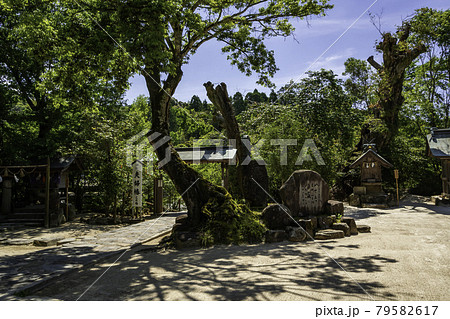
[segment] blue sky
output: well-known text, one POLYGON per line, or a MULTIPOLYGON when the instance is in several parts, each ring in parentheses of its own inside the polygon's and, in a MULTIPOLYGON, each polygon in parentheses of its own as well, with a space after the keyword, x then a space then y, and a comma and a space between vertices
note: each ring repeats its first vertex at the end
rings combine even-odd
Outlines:
MULTIPOLYGON (((291 80, 298 80, 302 78, 306 70, 332 69, 340 76, 344 70, 344 61, 350 58, 366 59, 373 54, 378 62, 382 62, 374 47, 376 41, 380 39, 380 34, 371 21, 368 13, 364 14, 315 64, 311 65, 367 8, 375 2, 368 12, 381 16, 381 31, 395 31, 397 25, 401 25, 401 20, 413 14, 417 8, 428 7, 447 10, 450 6, 450 0, 377 0, 331 0, 335 7, 324 17, 316 17, 309 19, 309 25, 304 21, 293 21, 295 28, 295 40, 291 38, 275 38, 266 42, 267 47, 274 50, 279 71, 275 74, 273 81, 277 86, 276 90, 291 80)), ((225 55, 221 51, 222 44, 216 41, 210 41, 202 46, 183 69, 184 75, 173 97, 179 100, 188 102, 193 95, 198 95, 202 100, 207 99, 203 83, 210 81, 214 83, 226 82, 230 96, 238 91, 244 94, 257 88, 259 91, 270 92, 270 90, 256 84, 257 79, 256 75, 247 77, 235 67, 231 66, 225 55)), ((138 95, 148 95, 143 77, 137 75, 131 79, 131 87, 126 94, 126 98, 130 104, 138 95)))

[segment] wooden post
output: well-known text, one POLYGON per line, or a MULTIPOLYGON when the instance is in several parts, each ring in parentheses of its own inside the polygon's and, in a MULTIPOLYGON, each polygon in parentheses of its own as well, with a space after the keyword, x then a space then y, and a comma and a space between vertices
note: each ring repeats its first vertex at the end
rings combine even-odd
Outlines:
POLYGON ((12 178, 10 177, 5 177, 3 178, 2 189, 2 205, 0 213, 0 215, 7 215, 11 213, 12 209, 12 178))
POLYGON ((225 187, 227 190, 228 192, 229 188, 229 165, 225 163, 225 187))
POLYGON ((66 175, 65 184, 65 191, 66 199, 65 197, 66 206, 65 213, 67 223, 69 220, 69 186, 69 175, 67 171, 66 175))
POLYGON ((224 187, 225 187, 225 182, 224 171, 225 163, 221 163, 221 186, 224 187))
POLYGON ((48 228, 49 228, 50 206, 50 159, 51 158, 47 157, 46 176, 46 194, 45 215, 45 227, 48 228))
POLYGON ((396 180, 396 184, 397 198, 397 206, 399 206, 399 196, 398 183, 399 173, 398 169, 395 169, 394 172, 394 176, 396 180))
POLYGON ((154 214, 161 214, 163 211, 163 181, 162 177, 158 177, 154 179, 154 214))

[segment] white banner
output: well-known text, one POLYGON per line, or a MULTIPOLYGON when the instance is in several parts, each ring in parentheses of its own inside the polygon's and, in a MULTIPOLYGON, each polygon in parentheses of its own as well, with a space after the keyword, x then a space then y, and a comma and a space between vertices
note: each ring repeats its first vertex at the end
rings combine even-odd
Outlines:
POLYGON ((143 163, 138 160, 137 160, 132 163, 133 168, 132 179, 133 186, 132 191, 132 206, 135 207, 142 207, 142 177, 143 163))

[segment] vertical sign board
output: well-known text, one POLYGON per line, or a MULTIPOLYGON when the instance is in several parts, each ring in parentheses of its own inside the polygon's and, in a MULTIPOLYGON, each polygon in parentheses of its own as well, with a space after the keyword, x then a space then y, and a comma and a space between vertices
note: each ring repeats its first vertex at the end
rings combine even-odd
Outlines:
POLYGON ((399 192, 398 185, 399 173, 398 169, 395 169, 394 172, 394 176, 396 180, 396 184, 397 198, 397 206, 399 206, 399 192))
POLYGON ((138 160, 137 160, 133 162, 132 167, 133 167, 132 178, 133 187, 132 194, 132 206, 135 207, 142 207, 142 179, 143 163, 138 160))

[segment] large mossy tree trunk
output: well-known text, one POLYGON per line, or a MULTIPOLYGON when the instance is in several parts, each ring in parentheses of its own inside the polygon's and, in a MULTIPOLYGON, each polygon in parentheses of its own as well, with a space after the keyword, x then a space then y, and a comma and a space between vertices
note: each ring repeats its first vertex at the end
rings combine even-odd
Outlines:
MULTIPOLYGON (((420 54, 426 52, 426 47, 421 44, 413 45, 407 41, 410 34, 410 25, 405 22, 395 35, 388 33, 384 33, 382 40, 376 47, 383 55, 383 65, 381 65, 374 60, 373 56, 369 57, 367 61, 376 69, 380 78, 380 81, 377 93, 378 99, 376 104, 371 107, 375 120, 366 124, 363 128, 361 134, 361 139, 367 142, 374 141, 380 150, 389 144, 398 132, 399 124, 399 114, 404 101, 402 93, 406 69, 420 54)), ((362 147, 363 142, 360 142, 359 147, 362 147)))
POLYGON ((202 223, 204 219, 202 212, 202 207, 207 203, 209 199, 217 190, 215 185, 206 181, 192 168, 182 161, 178 154, 169 140, 170 134, 169 130, 170 108, 170 101, 172 96, 182 77, 182 72, 180 68, 174 75, 169 75, 165 82, 163 87, 160 86, 161 81, 160 76, 158 71, 144 75, 150 96, 150 101, 152 113, 152 125, 150 143, 154 146, 154 150, 160 162, 164 161, 169 156, 169 160, 162 167, 174 184, 178 192, 182 197, 188 209, 189 220, 192 225, 197 225, 202 223))
POLYGON ((171 97, 181 79, 182 73, 180 68, 175 76, 169 75, 162 88, 156 83, 160 83, 159 73, 155 72, 153 76, 145 75, 147 87, 149 91, 152 114, 152 128, 149 139, 160 162, 165 162, 162 167, 174 184, 178 192, 182 197, 188 209, 188 225, 191 230, 206 233, 208 238, 207 244, 224 243, 254 242, 261 239, 265 230, 260 222, 257 215, 251 211, 244 205, 239 205, 224 188, 213 184, 201 177, 199 173, 185 163, 181 159, 169 140, 169 125, 170 103, 171 97), (170 152, 170 161, 165 161, 165 160, 170 152))

